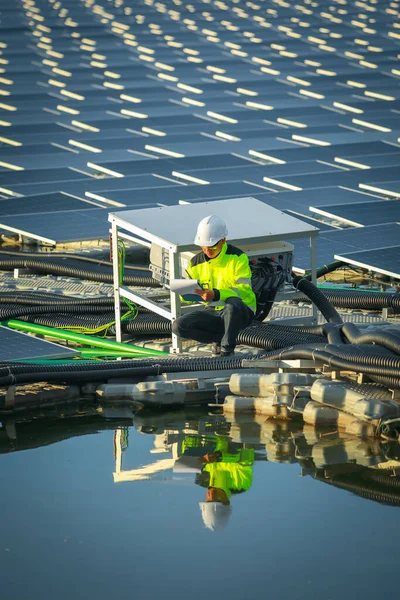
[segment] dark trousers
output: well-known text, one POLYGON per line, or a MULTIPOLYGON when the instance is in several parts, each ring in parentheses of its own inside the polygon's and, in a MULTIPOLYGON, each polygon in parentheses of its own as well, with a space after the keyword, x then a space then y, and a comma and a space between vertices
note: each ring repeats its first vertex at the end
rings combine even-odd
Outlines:
POLYGON ((222 349, 226 351, 233 351, 236 345, 236 339, 239 331, 249 325, 255 316, 253 312, 239 297, 230 297, 225 302, 225 306, 223 310, 217 310, 209 309, 197 310, 187 313, 175 320, 172 326, 172 332, 183 338, 192 339, 202 343, 221 343, 222 349))

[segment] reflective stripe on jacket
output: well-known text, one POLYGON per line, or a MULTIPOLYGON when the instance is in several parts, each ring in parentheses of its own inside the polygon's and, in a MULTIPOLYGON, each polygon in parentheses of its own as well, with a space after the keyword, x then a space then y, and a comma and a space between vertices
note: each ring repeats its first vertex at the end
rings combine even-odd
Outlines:
POLYGON ((215 300, 211 303, 207 303, 214 306, 218 309, 223 309, 225 300, 231 297, 239 297, 254 313, 256 309, 256 298, 251 285, 251 279, 252 275, 247 255, 239 249, 225 242, 220 253, 216 258, 210 259, 201 251, 191 259, 187 272, 191 279, 197 279, 204 289, 212 289, 216 292, 215 300))

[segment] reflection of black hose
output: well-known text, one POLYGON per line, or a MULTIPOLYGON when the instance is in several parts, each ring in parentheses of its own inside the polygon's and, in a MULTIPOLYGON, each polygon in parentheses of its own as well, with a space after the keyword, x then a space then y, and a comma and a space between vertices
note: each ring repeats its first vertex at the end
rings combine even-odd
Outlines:
POLYGON ((400 477, 394 476, 392 475, 392 471, 387 472, 384 470, 372 469, 368 469, 368 471, 360 473, 362 479, 366 481, 372 481, 386 487, 392 488, 396 488, 400 489, 400 477))
POLYGON ((318 308, 328 322, 340 324, 343 322, 340 316, 323 293, 312 283, 303 277, 298 276, 293 279, 293 286, 306 294, 318 308))
MULTIPOLYGON (((113 283, 113 274, 111 270, 107 272, 98 268, 90 270, 85 270, 72 265, 72 261, 59 261, 58 263, 54 261, 35 260, 19 258, 20 259, 0 259, 0 270, 13 270, 16 268, 27 268, 39 272, 43 272, 47 274, 65 275, 75 277, 79 279, 100 282, 113 283)), ((123 284, 148 287, 159 287, 160 283, 150 276, 136 276, 124 274, 123 284)))
POLYGON ((400 493, 389 488, 396 486, 391 486, 386 489, 376 484, 378 482, 370 481, 368 486, 364 478, 365 474, 361 479, 358 474, 337 476, 337 475, 330 479, 326 479, 320 476, 316 475, 315 478, 326 483, 351 492, 366 499, 393 506, 400 506, 400 493))

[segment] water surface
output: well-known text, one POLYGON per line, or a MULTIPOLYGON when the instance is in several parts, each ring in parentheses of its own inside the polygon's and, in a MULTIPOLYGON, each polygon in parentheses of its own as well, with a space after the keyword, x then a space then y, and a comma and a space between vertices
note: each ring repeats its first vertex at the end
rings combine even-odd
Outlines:
POLYGON ((157 598, 202 599, 208 596, 237 600, 262 597, 308 599, 318 595, 326 600, 354 598, 355 594, 367 600, 397 592, 400 521, 400 479, 395 478, 399 445, 341 437, 335 432, 318 432, 301 424, 280 424, 260 418, 228 422, 220 415, 175 412, 164 414, 130 416, 83 414, 16 423, 14 436, 12 423, 0 429, 0 460, 3 483, 0 501, 2 520, 1 600, 35 600, 85 598, 131 598, 147 600, 157 598), (208 503, 223 508, 215 522, 203 514, 210 483, 237 482, 241 489, 226 489, 230 504, 208 503), (215 478, 215 469, 226 473, 215 478))

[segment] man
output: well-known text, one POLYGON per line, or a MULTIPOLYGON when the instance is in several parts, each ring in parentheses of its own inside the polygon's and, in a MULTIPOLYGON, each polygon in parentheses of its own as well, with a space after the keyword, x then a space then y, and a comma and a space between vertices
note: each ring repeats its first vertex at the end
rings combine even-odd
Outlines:
POLYGON ((256 306, 256 298, 251 286, 251 273, 248 258, 242 251, 226 242, 228 232, 225 222, 215 214, 206 217, 199 223, 194 243, 201 247, 201 251, 191 259, 187 272, 190 278, 198 280, 201 288, 194 291, 206 304, 206 308, 187 313, 177 319, 172 326, 172 332, 183 338, 193 339, 202 343, 214 343, 214 355, 229 356, 234 353, 238 332, 249 325, 254 317, 256 306))
POLYGON ((252 474, 254 459, 254 449, 239 448, 232 451, 229 447, 229 442, 227 438, 221 438, 214 452, 205 454, 200 460, 205 464, 201 473, 208 476, 206 497, 205 502, 199 503, 204 524, 208 529, 215 530, 225 529, 231 513, 230 499, 232 495, 249 490, 252 484, 252 474))

